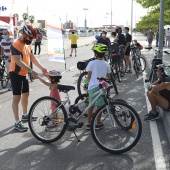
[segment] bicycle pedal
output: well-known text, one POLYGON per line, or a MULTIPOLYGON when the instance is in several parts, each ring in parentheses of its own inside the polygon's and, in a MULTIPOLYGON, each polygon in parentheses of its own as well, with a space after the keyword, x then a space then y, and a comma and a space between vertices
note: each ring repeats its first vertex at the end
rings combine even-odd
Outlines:
POLYGON ((77 128, 83 128, 81 127, 85 124, 83 122, 79 122, 77 126, 77 128))

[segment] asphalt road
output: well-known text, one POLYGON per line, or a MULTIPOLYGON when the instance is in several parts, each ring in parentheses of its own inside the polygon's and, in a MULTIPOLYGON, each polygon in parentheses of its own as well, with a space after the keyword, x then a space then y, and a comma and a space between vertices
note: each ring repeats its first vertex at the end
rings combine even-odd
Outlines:
MULTIPOLYGON (((124 154, 116 155, 109 154, 100 149, 94 142, 89 131, 86 131, 85 126, 77 130, 76 133, 82 142, 79 144, 74 134, 70 132, 66 132, 64 136, 57 142, 50 144, 44 144, 36 140, 33 136, 30 131, 23 133, 13 130, 14 119, 11 107, 12 93, 4 89, 0 89, 0 112, 1 116, 0 123, 0 170, 44 170, 149 170, 160 170, 169 169, 169 156, 170 150, 169 145, 162 121, 160 118, 157 122, 158 128, 158 135, 154 139, 151 128, 153 128, 150 123, 144 121, 144 114, 148 112, 145 94, 144 83, 144 74, 137 79, 133 73, 124 76, 122 83, 117 83, 119 92, 119 95, 114 97, 126 100, 138 113, 142 121, 143 130, 141 138, 136 146, 131 150, 124 154), (159 143, 162 150, 158 150, 159 143)), ((60 83, 72 85, 76 87, 77 80, 80 73, 76 66, 77 62, 92 57, 93 53, 91 49, 92 45, 91 45, 78 48, 78 52, 77 57, 69 57, 69 50, 66 51, 66 71, 64 63, 52 62, 48 61, 48 57, 40 58, 40 61, 48 70, 53 69, 58 69, 63 72, 62 78, 60 83)), ((38 81, 40 80, 36 80, 30 84, 29 108, 34 101, 40 97, 49 95, 49 88, 38 81)), ((77 90, 69 92, 72 103, 78 95, 77 90)), ((144 37, 138 36, 139 41, 144 42, 144 37)), ((22 115, 22 111, 20 106, 20 115, 22 115)), ((85 123, 87 118, 82 118, 85 123)), ((41 74, 37 68, 33 68, 37 71, 41 74)), ((141 52, 146 55, 146 51, 141 52)), ((27 123, 25 123, 26 127, 27 123)))

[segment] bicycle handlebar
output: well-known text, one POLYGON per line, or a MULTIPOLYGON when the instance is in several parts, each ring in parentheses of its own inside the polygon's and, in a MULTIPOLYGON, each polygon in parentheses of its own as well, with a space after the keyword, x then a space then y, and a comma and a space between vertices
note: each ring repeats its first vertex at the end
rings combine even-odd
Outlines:
POLYGON ((110 83, 110 79, 105 79, 107 78, 101 77, 102 78, 97 77, 97 80, 103 80, 107 82, 108 83, 110 83))

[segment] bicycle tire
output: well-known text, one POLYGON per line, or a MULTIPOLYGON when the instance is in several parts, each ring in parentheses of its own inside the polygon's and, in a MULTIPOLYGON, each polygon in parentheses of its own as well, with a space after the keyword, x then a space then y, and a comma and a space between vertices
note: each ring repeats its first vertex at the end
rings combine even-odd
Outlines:
POLYGON ((87 83, 83 81, 87 81, 87 74, 89 73, 85 72, 82 72, 84 73, 81 73, 78 79, 77 83, 77 87, 78 95, 80 95, 88 92, 88 83, 87 83))
POLYGON ((53 97, 45 96, 36 100, 32 105, 29 111, 28 120, 28 124, 31 132, 36 139, 44 143, 51 143, 56 141, 60 139, 64 134, 66 130, 67 126, 67 113, 63 105, 60 104, 62 103, 53 97), (51 109, 51 104, 52 102, 56 104, 57 106, 57 114, 56 112, 54 113, 57 118, 52 118, 50 117, 51 109), (52 123, 56 126, 52 127, 48 127, 49 125, 49 123, 52 123), (33 121, 32 117, 36 117, 38 119, 35 121, 33 121))
POLYGON ((121 81, 120 68, 119 62, 116 60, 116 69, 115 67, 116 71, 116 75, 118 79, 119 84, 121 81))
POLYGON ((104 105, 99 108, 98 108, 93 117, 91 123, 91 131, 92 137, 94 141, 98 146, 98 147, 107 152, 113 154, 120 154, 128 151, 134 147, 138 142, 141 136, 142 130, 142 126, 140 118, 136 111, 130 106, 125 103, 121 102, 116 102, 115 100, 114 105, 114 106, 119 105, 119 106, 124 107, 129 110, 134 117, 134 120, 132 128, 129 130, 125 130, 118 126, 117 127, 117 128, 112 127, 110 122, 110 118, 114 119, 113 114, 115 113, 112 113, 110 117, 108 117, 107 108, 109 106, 104 105), (97 117, 104 111, 105 111, 101 116, 101 121, 104 125, 104 128, 99 130, 96 129, 96 123, 97 117))
POLYGON ((142 57, 137 57, 136 60, 136 65, 134 65, 134 69, 136 73, 137 72, 139 75, 140 73, 141 75, 142 71, 143 73, 146 68, 146 60, 142 57), (142 69, 142 67, 143 67, 143 68, 142 69))
POLYGON ((80 100, 84 100, 86 97, 87 101, 86 99, 85 102, 78 106, 78 110, 77 111, 78 113, 82 113, 83 112, 86 107, 87 109, 88 101, 88 94, 86 93, 84 94, 82 94, 76 98, 74 104, 80 103, 79 102, 80 100))
POLYGON ((1 84, 2 88, 6 88, 8 86, 9 78, 9 77, 6 71, 4 69, 3 75, 3 79, 0 80, 1 82, 1 84))
POLYGON ((115 91, 116 95, 118 95, 119 94, 116 83, 115 79, 112 72, 110 74, 110 78, 115 91))

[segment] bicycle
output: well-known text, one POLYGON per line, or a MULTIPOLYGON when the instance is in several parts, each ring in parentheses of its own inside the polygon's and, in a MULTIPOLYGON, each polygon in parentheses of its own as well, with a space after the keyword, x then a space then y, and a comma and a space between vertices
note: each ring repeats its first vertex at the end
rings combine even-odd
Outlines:
POLYGON ((0 57, 0 79, 2 88, 6 88, 8 84, 9 80, 9 75, 6 70, 5 65, 4 57, 6 56, 2 55, 0 57))
POLYGON ((66 93, 66 100, 61 102, 53 98, 48 96, 42 97, 36 100, 32 105, 29 111, 28 122, 31 132, 36 139, 44 143, 50 143, 54 142, 58 140, 63 136, 66 131, 70 131, 74 133, 79 142, 81 142, 75 132, 76 128, 82 128, 84 122, 80 122, 81 117, 85 114, 90 107, 101 97, 103 97, 105 104, 97 109, 93 116, 91 123, 91 131, 92 137, 96 144, 103 150, 112 154, 117 153, 123 153, 133 148, 138 142, 141 136, 142 126, 140 118, 136 111, 132 107, 125 103, 117 101, 113 101, 112 99, 105 96, 105 91, 109 91, 112 86, 110 86, 103 80, 107 79, 100 79, 103 81, 99 84, 100 90, 94 93, 91 97, 95 97, 92 103, 91 103, 82 111, 80 111, 79 106, 87 100, 86 98, 78 103, 71 105, 68 93, 71 90, 75 90, 75 86, 62 85, 58 84, 58 89, 62 92, 66 93), (101 121, 105 126, 103 129, 98 130, 94 127, 96 127, 96 119, 102 112, 101 121), (53 128, 48 128, 48 122, 52 121, 57 125, 53 128), (56 105, 56 109, 51 112, 51 102, 54 102, 56 105), (68 102, 69 108, 69 115, 66 110, 65 106, 68 102), (37 117, 37 121, 32 121, 32 116, 37 117))
POLYGON ((162 59, 158 58, 158 55, 162 52, 163 52, 168 55, 170 55, 170 53, 168 51, 164 50, 160 50, 152 48, 147 47, 144 49, 152 50, 150 49, 154 50, 153 58, 152 63, 151 70, 150 68, 149 78, 144 81, 148 82, 153 83, 157 80, 156 70, 157 72, 157 66, 155 65, 163 64, 162 59))
MULTIPOLYGON (((122 77, 125 75, 125 71, 124 64, 122 63, 120 63, 120 59, 121 51, 124 47, 124 45, 120 45, 117 50, 113 50, 115 49, 113 48, 111 48, 110 54, 111 52, 110 62, 110 66, 113 77, 116 79, 117 76, 117 78, 119 83, 122 81, 121 78, 122 77), (115 69, 115 74, 114 72, 115 69)), ((112 47, 112 45, 110 46, 112 47)), ((124 62, 124 59, 123 60, 124 62)))
POLYGON ((132 44, 130 47, 132 53, 131 54, 132 57, 133 67, 135 71, 135 75, 138 79, 139 75, 139 74, 143 73, 146 68, 146 62, 145 58, 141 56, 141 52, 138 51, 140 51, 139 47, 135 46, 135 44, 132 44))
MULTIPOLYGON (((77 63, 77 67, 81 72, 82 70, 82 72, 79 77, 77 81, 77 90, 79 95, 84 94, 82 93, 87 93, 88 91, 88 83, 87 74, 88 74, 85 69, 89 62, 96 59, 94 56, 93 58, 87 59, 89 60, 80 61, 77 63)), ((118 91, 117 86, 115 80, 115 76, 113 71, 111 67, 111 69, 112 71, 110 75, 111 82, 114 88, 116 95, 118 95, 118 91)))

